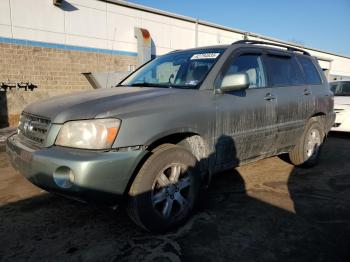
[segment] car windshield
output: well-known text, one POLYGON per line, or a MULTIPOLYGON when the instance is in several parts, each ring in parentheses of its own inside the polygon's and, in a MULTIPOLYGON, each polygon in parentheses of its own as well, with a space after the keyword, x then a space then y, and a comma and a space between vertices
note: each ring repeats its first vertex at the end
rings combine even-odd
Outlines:
POLYGON ((331 83, 331 90, 334 94, 336 96, 350 96, 350 81, 348 82, 341 82, 331 83))
POLYGON ((159 57, 148 63, 135 72, 117 86, 146 86, 170 88, 198 89, 200 85, 210 70, 217 61, 225 49, 221 48, 212 48, 210 49, 201 49, 182 51, 175 51, 159 57))

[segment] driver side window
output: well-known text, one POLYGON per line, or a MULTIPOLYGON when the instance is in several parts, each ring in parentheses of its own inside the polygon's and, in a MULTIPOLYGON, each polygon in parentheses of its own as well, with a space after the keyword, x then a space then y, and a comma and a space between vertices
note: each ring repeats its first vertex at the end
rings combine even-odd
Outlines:
POLYGON ((224 76, 239 73, 243 73, 247 74, 249 81, 249 88, 254 88, 265 87, 266 83, 264 71, 261 59, 261 55, 257 54, 244 54, 235 58, 230 65, 224 76))

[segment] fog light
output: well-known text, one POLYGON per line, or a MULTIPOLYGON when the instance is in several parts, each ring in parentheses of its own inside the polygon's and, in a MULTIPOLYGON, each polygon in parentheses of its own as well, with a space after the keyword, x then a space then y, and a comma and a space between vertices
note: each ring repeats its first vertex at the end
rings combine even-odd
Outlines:
POLYGON ((60 166, 62 167, 57 168, 53 174, 54 182, 55 180, 56 185, 62 188, 68 188, 72 187, 74 182, 75 178, 74 172, 68 167, 64 166, 60 166))

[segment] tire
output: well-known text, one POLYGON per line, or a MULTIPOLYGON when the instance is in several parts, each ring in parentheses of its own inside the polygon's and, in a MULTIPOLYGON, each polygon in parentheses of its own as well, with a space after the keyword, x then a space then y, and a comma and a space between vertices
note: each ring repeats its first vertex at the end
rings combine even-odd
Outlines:
POLYGON ((292 164, 296 166, 302 167, 306 167, 306 168, 315 166, 318 163, 325 136, 324 130, 320 122, 315 118, 311 118, 307 123, 304 131, 302 136, 298 141, 294 148, 289 154, 289 158, 292 164))
POLYGON ((190 152, 182 147, 168 144, 169 145, 162 145, 153 151, 152 155, 147 159, 139 171, 129 190, 129 197, 127 207, 127 212, 130 217, 136 224, 149 231, 158 232, 165 232, 183 223, 188 217, 192 211, 197 197, 200 186, 200 174, 196 159, 190 152))

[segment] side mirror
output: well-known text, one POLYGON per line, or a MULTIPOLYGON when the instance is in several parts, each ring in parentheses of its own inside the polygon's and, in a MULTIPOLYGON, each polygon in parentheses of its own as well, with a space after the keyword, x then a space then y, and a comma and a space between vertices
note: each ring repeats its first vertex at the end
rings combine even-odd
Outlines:
POLYGON ((237 73, 233 74, 227 75, 222 80, 220 88, 222 92, 225 92, 234 91, 247 89, 249 86, 249 78, 247 74, 245 73, 237 73))

